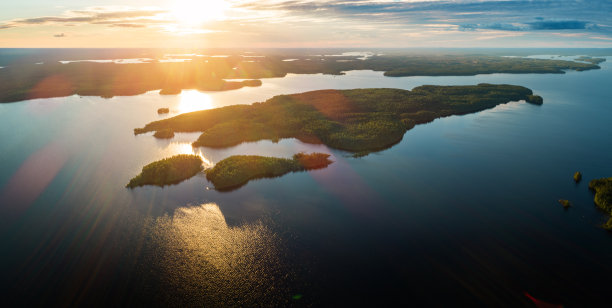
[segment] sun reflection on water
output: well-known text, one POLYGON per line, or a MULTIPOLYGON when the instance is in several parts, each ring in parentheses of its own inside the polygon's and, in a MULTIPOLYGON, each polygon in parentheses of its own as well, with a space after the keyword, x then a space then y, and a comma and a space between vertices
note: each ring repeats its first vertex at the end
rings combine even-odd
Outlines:
POLYGON ((191 154, 199 156, 202 160, 204 169, 213 168, 214 164, 211 160, 207 158, 204 154, 199 148, 195 148, 189 143, 172 143, 169 147, 169 151, 172 155, 185 154, 191 154))
POLYGON ((278 284, 282 282, 283 278, 271 279, 278 270, 278 236, 261 223, 249 224, 241 226, 228 226, 224 216, 217 204, 210 203, 176 209, 172 215, 167 215, 151 220, 151 238, 156 242, 161 264, 161 273, 174 288, 178 288, 188 294, 191 302, 199 305, 214 304, 236 306, 253 301, 257 302, 263 295, 276 288, 280 289, 278 284))
POLYGON ((180 95, 180 99, 178 107, 179 113, 185 113, 202 110, 213 109, 213 101, 210 95, 206 93, 201 92, 197 90, 184 90, 180 95))

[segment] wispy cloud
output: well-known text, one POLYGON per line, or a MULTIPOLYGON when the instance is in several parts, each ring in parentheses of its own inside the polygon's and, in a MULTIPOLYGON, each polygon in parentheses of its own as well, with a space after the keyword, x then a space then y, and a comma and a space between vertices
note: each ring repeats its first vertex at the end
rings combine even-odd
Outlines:
POLYGON ((612 37, 604 37, 598 36, 589 37, 592 39, 603 40, 605 40, 612 41, 612 37))
POLYGON ((480 24, 464 24, 459 26, 459 29, 468 31, 480 29, 502 30, 507 31, 527 31, 550 30, 595 30, 599 28, 596 24, 587 22, 574 20, 554 21, 543 21, 539 20, 534 22, 518 23, 508 24, 502 23, 480 24))
POLYGON ((509 42, 513 37, 522 42, 532 42, 544 38, 551 44, 569 44, 574 39, 608 42, 612 36, 612 1, 606 0, 446 0, 316 0, 224 0, 230 5, 224 19, 207 22, 205 28, 201 25, 186 25, 173 16, 170 8, 156 7, 98 7, 67 11, 59 15, 15 19, 0 23, 0 28, 10 32, 18 28, 34 27, 42 25, 67 26, 96 25, 108 28, 109 33, 119 28, 140 33, 171 35, 205 35, 210 41, 221 45, 242 43, 260 46, 287 44, 282 46, 305 46, 333 42, 338 44, 371 45, 398 47, 445 43, 450 46, 463 43, 469 46, 475 41, 490 44, 497 42, 509 42))
POLYGON ((483 29, 505 31, 543 31, 547 30, 564 31, 580 30, 594 32, 601 32, 612 24, 612 1, 602 0, 585 1, 577 0, 547 0, 537 1, 515 0, 490 0, 478 1, 474 0, 406 1, 392 1, 358 0, 353 1, 337 0, 318 1, 278 0, 262 1, 237 1, 236 5, 242 8, 259 11, 277 11, 286 16, 299 17, 308 16, 312 18, 336 20, 340 19, 366 22, 389 26, 398 27, 420 24, 425 28, 434 27, 466 31, 483 29))
POLYGON ((30 18, 14 19, 0 25, 0 29, 14 28, 16 27, 51 24, 57 24, 70 26, 82 24, 104 24, 112 26, 120 26, 131 25, 127 27, 144 27, 151 24, 169 23, 169 20, 165 20, 160 16, 169 12, 167 10, 159 9, 143 9, 123 7, 98 7, 89 9, 68 11, 60 16, 47 16, 30 18), (153 20, 152 17, 161 17, 153 20))
POLYGON ((138 23, 112 23, 111 26, 114 27, 131 28, 142 28, 146 27, 146 25, 138 23))

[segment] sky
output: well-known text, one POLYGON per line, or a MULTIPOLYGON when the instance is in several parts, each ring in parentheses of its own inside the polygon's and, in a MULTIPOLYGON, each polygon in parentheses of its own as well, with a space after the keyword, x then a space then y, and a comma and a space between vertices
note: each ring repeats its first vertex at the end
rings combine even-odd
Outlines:
POLYGON ((0 47, 112 47, 211 48, 217 47, 282 48, 380 47, 386 48, 435 47, 612 47, 612 0, 501 1, 497 0, 434 0, 426 1, 404 0, 319 0, 138 0, 132 1, 104 0, 16 0, 0 2, 0 47))

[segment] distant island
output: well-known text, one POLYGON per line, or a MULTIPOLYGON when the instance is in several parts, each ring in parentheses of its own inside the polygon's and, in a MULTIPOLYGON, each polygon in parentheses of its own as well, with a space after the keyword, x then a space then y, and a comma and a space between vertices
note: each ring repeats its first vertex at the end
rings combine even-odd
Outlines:
POLYGON ((212 182, 216 189, 221 191, 226 190, 230 190, 241 187, 251 180, 255 179, 264 178, 278 177, 290 172, 294 172, 324 168, 333 162, 329 158, 330 154, 318 153, 307 154, 303 153, 299 153, 294 155, 292 159, 259 156, 245 155, 232 156, 217 163, 213 168, 206 170, 206 176, 209 181, 212 182))
POLYGON ((572 206, 572 203, 568 200, 563 199, 559 199, 558 202, 566 209, 567 209, 572 206))
POLYGON ((405 132, 418 124, 430 122, 437 118, 455 115, 461 115, 481 111, 507 102, 523 100, 537 104, 543 103, 541 97, 534 95, 530 89, 521 86, 505 85, 480 84, 475 86, 420 86, 412 90, 388 89, 322 90, 290 95, 275 96, 263 103, 255 103, 251 105, 237 105, 183 114, 171 118, 153 122, 134 130, 135 134, 157 131, 170 130, 174 132, 203 132, 193 145, 219 148, 233 146, 241 143, 262 140, 276 140, 284 138, 296 138, 306 143, 325 144, 331 147, 353 152, 364 153, 383 149, 395 144, 401 140, 405 132))
POLYGON ((582 176, 581 172, 577 171, 576 173, 575 171, 573 178, 576 183, 578 183, 582 180, 582 176))
MULTIPOLYGON (((595 192, 594 201, 596 205, 607 213, 612 215, 612 178, 608 178, 596 179, 589 182, 589 188, 595 192)), ((606 229, 612 231, 612 217, 602 226, 606 229)))
POLYGON ((565 70, 569 70, 582 71, 601 68, 595 63, 585 63, 569 61, 544 59, 485 56, 463 56, 454 58, 444 63, 444 57, 430 58, 424 56, 418 61, 408 61, 403 65, 398 65, 386 71, 385 76, 395 77, 408 76, 469 76, 479 74, 508 73, 512 74, 543 73, 563 74, 565 70))
POLYGON ((545 59, 519 58, 479 55, 435 55, 394 54, 390 55, 376 55, 363 60, 353 56, 291 56, 293 61, 285 61, 288 56, 274 55, 262 56, 256 60, 238 55, 223 57, 202 57, 184 62, 155 62, 125 64, 109 63, 77 62, 66 63, 52 62, 41 64, 17 64, 3 68, 0 72, 0 103, 13 102, 30 99, 68 96, 72 95, 109 97, 141 94, 158 89, 162 95, 180 94, 183 89, 195 89, 203 91, 222 91, 261 86, 261 78, 283 77, 289 74, 314 74, 318 73, 340 75, 352 70, 366 70, 383 71, 385 76, 395 77, 406 76, 464 76, 480 74, 505 73, 519 74, 524 73, 550 73, 561 74, 568 70, 581 71, 599 69, 600 58, 578 58, 581 62, 545 59))
POLYGON ((163 186, 175 184, 179 183, 193 176, 202 171, 202 160, 199 156, 195 155, 180 154, 175 156, 151 163, 143 167, 141 173, 130 180, 126 187, 131 188, 148 185, 163 186))
POLYGON ((578 61, 589 62, 593 64, 598 64, 606 61, 606 59, 604 58, 595 58, 587 56, 582 56, 573 60, 578 61))
POLYGON ((126 64, 79 62, 65 64, 57 63, 46 63, 42 65, 26 65, 6 67, 0 74, 0 102, 14 102, 30 99, 60 97, 75 95, 111 98, 115 96, 127 96, 143 94, 149 91, 159 90, 162 95, 177 94, 181 93, 182 89, 194 89, 202 91, 224 91, 238 89, 246 86, 253 87, 262 85, 260 80, 227 81, 217 76, 227 76, 229 68, 225 64, 201 63, 146 63, 126 64))

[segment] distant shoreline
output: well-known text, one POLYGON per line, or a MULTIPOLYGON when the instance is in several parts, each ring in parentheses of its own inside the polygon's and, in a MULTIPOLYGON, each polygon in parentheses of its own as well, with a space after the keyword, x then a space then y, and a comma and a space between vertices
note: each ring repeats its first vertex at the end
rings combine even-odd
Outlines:
MULTIPOLYGON (((239 89, 246 86, 256 87, 261 85, 261 79, 284 77, 288 74, 320 74, 340 75, 347 71, 358 70, 382 71, 387 77, 430 76, 468 76, 497 73, 520 74, 532 73, 547 74, 563 74, 567 70, 581 71, 599 69, 598 62, 591 63, 561 60, 507 57, 486 55, 431 55, 385 53, 346 52, 338 54, 323 53, 318 55, 308 54, 313 50, 302 50, 301 54, 288 53, 284 55, 277 52, 264 55, 227 55, 223 56, 188 54, 195 59, 182 62, 113 63, 75 62, 64 64, 57 62, 39 62, 28 64, 7 66, 0 71, 0 103, 7 103, 39 98, 63 97, 72 95, 109 97, 137 95, 158 89, 163 94, 176 94, 185 89, 195 89, 203 91, 223 91, 239 89)), ((176 60, 185 59, 188 55, 165 55, 176 60)))

